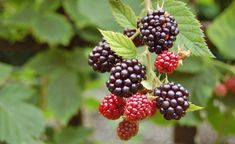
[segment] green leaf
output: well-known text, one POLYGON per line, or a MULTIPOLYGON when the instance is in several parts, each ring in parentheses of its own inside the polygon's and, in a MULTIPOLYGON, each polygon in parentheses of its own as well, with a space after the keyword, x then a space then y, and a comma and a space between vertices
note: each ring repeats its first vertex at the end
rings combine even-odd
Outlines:
POLYGON ((203 68, 204 70, 206 66, 205 61, 203 58, 199 57, 190 57, 188 58, 183 61, 183 65, 180 65, 178 69, 176 70, 180 72, 193 73, 197 73, 203 71, 203 68))
POLYGON ((189 112, 190 112, 201 110, 205 108, 203 107, 201 107, 196 105, 192 103, 190 103, 190 107, 186 110, 189 112))
POLYGON ((141 84, 144 85, 142 86, 148 90, 152 90, 153 89, 153 85, 148 81, 145 80, 141 81, 141 84))
POLYGON ((33 34, 42 42, 46 42, 52 45, 61 44, 65 45, 68 44, 72 36, 72 28, 70 24, 67 19, 63 16, 55 13, 46 13, 48 14, 38 16, 36 20, 34 21, 32 26, 33 34))
POLYGON ((209 38, 222 54, 225 57, 229 59, 235 59, 235 54, 234 56, 235 51, 234 47, 235 43, 234 38, 235 40, 235 20, 234 16, 235 10, 235 2, 233 2, 230 6, 230 7, 225 10, 222 14, 218 16, 208 28, 207 33, 209 38))
POLYGON ((127 59, 131 58, 135 58, 137 54, 137 49, 131 39, 124 35, 123 34, 110 31, 104 31, 100 30, 101 34, 105 37, 104 38, 109 44, 112 50, 118 55, 122 57, 127 59))
POLYGON ((235 117, 232 111, 226 110, 224 111, 220 110, 220 106, 217 104, 216 106, 215 103, 212 101, 210 101, 207 106, 206 111, 207 109, 207 114, 208 120, 211 125, 218 133, 222 135, 226 135, 235 134, 234 128, 235 130, 235 125, 234 120, 235 122, 235 117))
POLYGON ((9 22, 13 24, 21 25, 26 26, 31 26, 31 25, 35 20, 38 16, 38 14, 35 8, 34 3, 33 1, 28 1, 26 2, 25 0, 24 5, 22 2, 22 7, 18 8, 14 12, 9 18, 9 22))
POLYGON ((31 87, 18 82, 13 82, 15 83, 8 83, 1 87, 0 90, 0 96, 7 96, 9 99, 12 98, 16 100, 26 100, 28 99, 35 94, 35 90, 31 88, 31 87))
MULTIPOLYGON (((175 17, 176 21, 178 24, 180 33, 178 35, 176 41, 176 45, 180 46, 182 49, 187 50, 191 50, 191 54, 197 56, 207 56, 214 57, 207 46, 204 39, 205 36, 200 28, 200 26, 201 26, 199 22, 195 17, 188 7, 186 7, 186 4, 180 1, 166 0, 164 0, 164 9, 166 9, 169 13, 175 17)), ((160 3, 163 2, 162 0, 160 3)))
POLYGON ((201 123, 201 119, 200 119, 199 115, 198 115, 195 113, 185 113, 187 114, 178 121, 181 125, 193 126, 197 126, 201 123))
POLYGON ((42 112, 38 109, 37 108, 22 101, 23 100, 29 96, 24 96, 23 94, 27 95, 28 91, 24 91, 20 89, 15 89, 13 86, 11 90, 10 88, 5 89, 7 88, 0 89, 0 140, 5 141, 11 144, 28 143, 39 136, 43 131, 44 129, 44 118, 42 112))
POLYGON ((116 20, 119 24, 121 26, 124 28, 136 29, 137 27, 137 21, 134 11, 129 6, 125 4, 120 0, 109 0, 109 2, 111 6, 113 14, 116 20))
POLYGON ((3 84, 5 80, 9 77, 13 69, 13 67, 9 65, 2 63, 0 63, 0 84, 3 84))
POLYGON ((62 124, 66 124, 70 117, 77 112, 78 109, 81 104, 81 99, 82 97, 80 91, 81 91, 79 86, 77 74, 72 71, 69 71, 65 69, 63 70, 59 70, 53 73, 49 79, 49 83, 46 89, 46 93, 48 98, 48 109, 54 113, 57 118, 59 118, 59 119, 62 124))
POLYGON ((49 11, 53 11, 59 8, 60 4, 61 4, 61 0, 54 0, 50 1, 46 0, 42 0, 40 7, 40 13, 48 12, 49 11))
POLYGON ((121 29, 118 25, 113 19, 113 17, 110 7, 109 9, 109 4, 107 0, 101 0, 98 2, 94 2, 94 0, 79 0, 77 6, 81 15, 85 16, 89 21, 92 24, 99 28, 113 30, 118 31, 116 30, 121 30, 121 29))
POLYGON ((63 129, 63 131, 59 133, 54 137, 55 141, 55 144, 83 144, 87 143, 88 136, 90 135, 92 131, 90 130, 92 129, 84 128, 85 127, 71 128, 70 127, 68 128, 63 129))
POLYGON ((67 67, 69 58, 70 58, 70 54, 66 51, 61 49, 55 48, 56 49, 51 49, 47 51, 42 51, 44 52, 39 53, 35 56, 27 63, 26 63, 25 67, 26 67, 30 68, 36 71, 37 73, 42 74, 53 74, 50 72, 55 71, 56 71, 59 69, 67 69, 70 67, 67 67))
POLYGON ((63 1, 63 7, 66 13, 75 24, 76 26, 79 30, 89 25, 91 25, 90 22, 87 17, 84 16, 79 10, 79 6, 78 4, 79 0, 67 0, 63 1))

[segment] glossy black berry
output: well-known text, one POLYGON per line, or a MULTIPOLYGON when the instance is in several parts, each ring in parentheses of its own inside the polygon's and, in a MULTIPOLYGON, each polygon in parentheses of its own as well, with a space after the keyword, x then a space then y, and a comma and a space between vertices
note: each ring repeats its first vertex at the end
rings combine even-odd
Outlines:
POLYGON ((141 24, 140 29, 141 35, 145 43, 145 44, 149 46, 149 51, 152 52, 159 54, 163 51, 167 50, 173 46, 173 43, 176 39, 177 34, 178 36, 179 31, 178 26, 173 16, 170 16, 167 12, 162 9, 157 10, 153 11, 152 11, 148 13, 146 17, 145 17, 141 20, 141 24))
POLYGON ((146 69, 144 65, 143 65, 136 59, 130 59, 128 60, 123 60, 123 62, 119 63, 118 63, 111 69, 110 74, 109 80, 106 83, 106 85, 110 92, 118 96, 125 97, 129 97, 138 92, 142 87, 141 82, 145 77, 146 73, 146 69))
MULTIPOLYGON (((137 48, 138 47, 145 45, 144 44, 143 40, 139 34, 138 36, 133 39, 133 42, 137 48)), ((136 29, 125 29, 123 33, 125 33, 123 34, 129 37, 133 36, 136 32, 136 29)))
POLYGON ((189 93, 181 84, 177 84, 173 82, 168 82, 170 83, 165 83, 163 84, 159 87, 154 89, 154 95, 157 96, 156 101, 156 105, 160 112, 164 117, 165 119, 169 120, 173 119, 178 120, 186 114, 186 111, 189 107, 189 93))
POLYGON ((109 72, 113 66, 117 63, 122 61, 122 59, 121 57, 116 55, 110 48, 108 43, 104 40, 102 40, 99 44, 99 45, 94 48, 93 49, 89 56, 89 60, 88 61, 89 65, 94 69, 92 70, 98 71, 103 73, 105 72, 109 72))

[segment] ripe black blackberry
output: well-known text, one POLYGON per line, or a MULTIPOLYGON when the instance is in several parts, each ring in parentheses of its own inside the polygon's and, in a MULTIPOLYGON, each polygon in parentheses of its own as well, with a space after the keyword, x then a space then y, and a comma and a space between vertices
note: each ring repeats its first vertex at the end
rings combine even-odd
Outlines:
POLYGON ((138 61, 137 59, 130 59, 128 60, 123 60, 123 62, 119 63, 118 63, 111 69, 110 74, 111 72, 109 79, 106 83, 106 85, 111 93, 112 93, 118 96, 125 97, 129 97, 136 93, 142 88, 141 81, 145 78, 146 72, 146 67, 139 62, 138 61))
POLYGON ((168 82, 170 83, 165 83, 163 84, 159 87, 154 90, 154 95, 157 96, 156 101, 156 105, 158 109, 159 109, 161 114, 163 114, 164 118, 168 120, 173 119, 179 120, 182 117, 186 114, 186 111, 189 107, 189 93, 182 85, 174 83, 175 82, 168 82))
POLYGON ((89 56, 89 58, 88 62, 91 67, 92 65, 93 70, 98 71, 102 73, 107 72, 109 72, 113 66, 117 63, 122 61, 122 58, 114 53, 110 48, 108 43, 104 40, 102 40, 99 44, 99 45, 94 48, 93 49, 89 56))
MULTIPOLYGON (((133 39, 133 42, 137 48, 138 47, 145 45, 144 44, 143 40, 139 34, 138 36, 133 39)), ((123 33, 125 35, 129 37, 133 36, 136 32, 136 29, 128 29, 126 28, 123 33)))
POLYGON ((161 9, 157 10, 151 11, 141 20, 141 24, 140 29, 141 35, 145 43, 145 44, 149 46, 149 51, 151 52, 155 52, 156 54, 160 54, 162 51, 167 50, 173 46, 173 43, 176 39, 176 37, 179 32, 178 26, 173 16, 169 15, 165 10, 161 9))

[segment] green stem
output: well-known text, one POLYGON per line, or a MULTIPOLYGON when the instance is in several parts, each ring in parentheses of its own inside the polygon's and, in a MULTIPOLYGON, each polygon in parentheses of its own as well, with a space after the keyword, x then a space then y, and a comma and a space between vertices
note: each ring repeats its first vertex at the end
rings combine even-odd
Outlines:
POLYGON ((47 86, 48 82, 48 77, 44 76, 41 78, 40 86, 39 99, 39 106, 42 110, 45 109, 46 105, 46 94, 45 90, 47 86))
POLYGON ((147 46, 146 47, 146 52, 145 50, 147 61, 147 67, 150 72, 153 71, 152 66, 150 53, 147 46))
POLYGON ((130 39, 133 40, 138 36, 139 36, 140 32, 140 29, 137 29, 134 35, 131 36, 130 39))
POLYGON ((145 6, 146 11, 152 10, 151 9, 151 4, 152 6, 151 0, 144 0, 145 6))

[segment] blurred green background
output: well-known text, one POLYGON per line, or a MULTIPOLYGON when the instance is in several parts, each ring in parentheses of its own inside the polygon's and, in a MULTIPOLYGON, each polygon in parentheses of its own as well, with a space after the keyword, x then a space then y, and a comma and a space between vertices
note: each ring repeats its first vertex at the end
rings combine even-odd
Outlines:
MULTIPOLYGON (((101 75, 94 73, 87 63, 87 56, 92 49, 102 38, 97 28, 122 32, 122 28, 116 23, 109 7, 108 0, 0 0, 0 117, 0 144, 7 144, 112 144, 121 143, 115 135, 115 129, 118 122, 110 122, 99 116, 98 109, 99 102, 108 92, 104 85, 108 75, 101 75)), ((158 115, 151 119, 143 122, 140 131, 140 135, 127 143, 139 144, 144 143, 152 144, 157 143, 230 143, 235 143, 235 94, 229 93, 224 97, 215 97, 212 90, 216 84, 235 74, 235 3, 231 0, 184 0, 199 20, 206 35, 205 39, 210 49, 217 58, 216 59, 193 57, 185 61, 183 66, 168 79, 182 83, 192 93, 191 102, 206 108, 202 111, 189 114, 179 122, 169 122, 164 120, 158 115)), ((142 0, 123 0, 126 4, 130 5, 138 16, 143 8, 142 0)))

